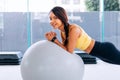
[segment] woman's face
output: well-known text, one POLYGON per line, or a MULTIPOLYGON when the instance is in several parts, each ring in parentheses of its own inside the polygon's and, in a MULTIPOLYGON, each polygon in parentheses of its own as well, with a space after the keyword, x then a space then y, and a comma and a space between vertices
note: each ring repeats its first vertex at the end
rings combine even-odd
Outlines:
POLYGON ((62 26, 63 28, 64 26, 61 20, 56 16, 55 16, 53 12, 50 12, 49 17, 50 18, 50 22, 51 26, 53 26, 54 29, 58 29, 62 30, 62 26))

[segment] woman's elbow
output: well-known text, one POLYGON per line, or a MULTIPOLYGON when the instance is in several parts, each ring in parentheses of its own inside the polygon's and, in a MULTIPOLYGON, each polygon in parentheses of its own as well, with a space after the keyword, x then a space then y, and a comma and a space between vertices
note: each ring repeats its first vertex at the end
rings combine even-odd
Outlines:
POLYGON ((67 50, 69 53, 73 54, 73 50, 67 50))
POLYGON ((65 50, 70 53, 73 54, 74 50, 69 49, 65 47, 64 46, 64 50, 65 50))

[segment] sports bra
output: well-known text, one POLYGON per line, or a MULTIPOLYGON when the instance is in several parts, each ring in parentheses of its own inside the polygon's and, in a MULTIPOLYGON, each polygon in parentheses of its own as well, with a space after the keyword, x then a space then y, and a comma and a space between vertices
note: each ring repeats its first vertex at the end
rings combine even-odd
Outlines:
MULTIPOLYGON (((82 50, 86 50, 90 44, 92 39, 91 38, 81 27, 78 28, 80 28, 82 32, 81 36, 77 39, 76 46, 75 48, 82 50)), ((64 39, 65 39, 65 34, 63 33, 61 34, 64 39)))
POLYGON ((81 27, 80 28, 82 31, 81 36, 77 39, 76 48, 80 49, 81 50, 86 50, 89 46, 91 42, 92 39, 91 38, 81 27))

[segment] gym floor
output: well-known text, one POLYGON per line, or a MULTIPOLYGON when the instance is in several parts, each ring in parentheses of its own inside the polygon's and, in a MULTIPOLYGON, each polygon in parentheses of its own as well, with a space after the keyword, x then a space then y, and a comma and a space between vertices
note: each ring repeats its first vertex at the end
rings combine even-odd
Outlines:
MULTIPOLYGON (((103 62, 104 61, 98 60, 97 59, 97 64, 85 64, 85 70, 83 80, 120 80, 120 65, 115 65, 103 62)), ((22 78, 20 72, 20 65, 0 65, 0 80, 22 80, 22 78)))

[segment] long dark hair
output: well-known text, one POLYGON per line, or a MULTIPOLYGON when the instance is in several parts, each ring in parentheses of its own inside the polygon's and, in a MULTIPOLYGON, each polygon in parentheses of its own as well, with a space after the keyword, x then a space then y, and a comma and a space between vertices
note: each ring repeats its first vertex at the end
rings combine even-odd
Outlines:
POLYGON ((55 15, 56 16, 63 22, 64 26, 65 33, 66 37, 66 39, 64 43, 64 45, 67 45, 68 41, 68 37, 69 29, 68 17, 66 12, 64 8, 57 6, 55 7, 50 11, 53 12, 55 15))

